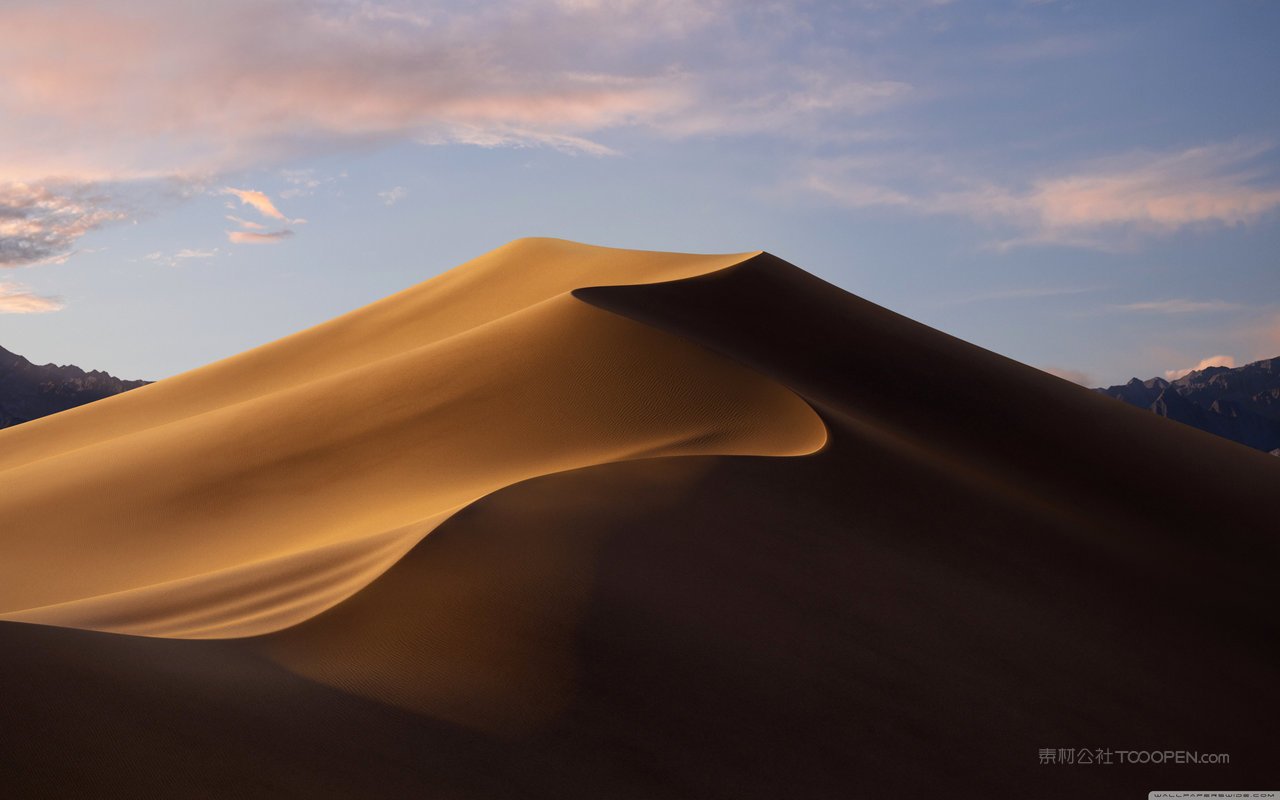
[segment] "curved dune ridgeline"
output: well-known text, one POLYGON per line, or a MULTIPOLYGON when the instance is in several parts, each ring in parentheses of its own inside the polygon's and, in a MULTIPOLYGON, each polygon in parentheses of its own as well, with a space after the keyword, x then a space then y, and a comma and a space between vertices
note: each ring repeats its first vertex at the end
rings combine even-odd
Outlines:
POLYGON ((738 257, 655 256, 527 239, 387 300, 279 342, 124 396, 42 422, 0 441, 5 488, 0 514, 7 522, 0 565, 0 608, 7 619, 138 634, 195 638, 251 636, 294 624, 336 603, 369 582, 456 509, 504 486, 539 475, 625 459, 711 453, 797 456, 820 448, 827 436, 819 418, 791 391, 695 344, 584 304, 567 293, 594 278, 622 281, 662 280, 721 268, 738 257))
POLYGON ((616 250, 536 238, 515 242, 417 287, 282 341, 112 399, 0 432, 0 685, 16 688, 2 712, 0 784, 16 795, 661 798, 1138 797, 1161 785, 1261 786, 1273 778, 1280 705, 1276 514, 1280 461, 1137 410, 950 337, 841 291, 766 253, 700 256, 616 250), (1040 748, 1229 752, 1229 765, 1040 765, 1040 748))

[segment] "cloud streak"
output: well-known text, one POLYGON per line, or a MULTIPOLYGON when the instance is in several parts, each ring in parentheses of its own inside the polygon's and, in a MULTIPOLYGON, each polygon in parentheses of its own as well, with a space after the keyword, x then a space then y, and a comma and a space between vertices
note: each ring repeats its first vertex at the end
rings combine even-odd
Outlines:
MULTIPOLYGON (((659 139, 707 136, 766 136, 817 142, 846 136, 849 126, 912 95, 912 85, 875 71, 849 52, 812 45, 813 20, 823 9, 712 0, 504 0, 485 4, 350 0, 229 0, 214 4, 18 0, 0 5, 0 180, 41 189, 59 180, 83 185, 181 178, 207 190, 234 174, 398 142, 549 148, 578 155, 611 156, 620 148, 606 139, 623 131, 659 139)), ((66 256, 83 232, 122 218, 90 202, 81 220, 2 234, 0 263, 32 263, 66 256)), ((263 191, 229 186, 226 192, 273 224, 235 222, 241 233, 282 234, 284 225, 296 226, 263 191)), ((326 180, 304 169, 280 173, 291 185, 275 196, 286 199, 313 192, 326 180)), ((237 235, 232 242, 265 241, 237 235)))
POLYGON ((286 229, 264 233, 247 231, 226 231, 228 239, 232 244, 276 244, 294 235, 293 230, 286 229))
MULTIPOLYGON (((427 25, 417 24, 382 4, 287 0, 266 4, 237 0, 211 5, 121 3, 108 6, 83 0, 18 4, 0 9, 0 68, 7 78, 0 94, 0 113, 7 121, 0 135, 0 174, 31 180, 64 173, 94 179, 213 173, 269 163, 308 149, 317 152, 393 138, 490 144, 541 144, 588 151, 602 147, 588 138, 594 132, 643 121, 690 106, 695 99, 667 73, 645 74, 619 55, 588 58, 566 44, 595 24, 656 15, 633 8, 560 9, 550 4, 504 3, 487 10, 439 7, 427 25)), ((615 34, 608 23, 594 33, 605 41, 615 34)), ((620 46, 630 51, 662 34, 652 32, 644 41, 620 46)))
POLYGON ((127 218, 127 212, 115 207, 110 198, 87 186, 38 186, 21 183, 0 184, 0 267, 17 267, 65 260, 72 253, 77 241, 87 233, 111 222, 127 218))
MULTIPOLYGON (((287 228, 268 232, 263 224, 243 219, 233 215, 227 215, 227 219, 240 225, 241 230, 226 231, 229 241, 234 244, 274 244, 294 235, 293 231, 287 228)), ((242 204, 250 206, 263 216, 278 223, 305 224, 306 220, 300 219, 290 219, 280 212, 271 199, 263 192, 256 190, 227 187, 221 191, 239 198, 242 204)))
POLYGON ((170 267, 175 267, 184 262, 216 258, 222 251, 218 248, 204 250, 189 248, 184 248, 172 253, 166 253, 158 250, 143 257, 147 260, 170 267))
POLYGON ((389 207, 394 205, 409 195, 409 190, 402 186, 395 186, 390 189, 379 192, 377 196, 382 200, 383 204, 389 207))
POLYGON ((1144 301, 1114 305, 1110 307, 1113 311, 1130 312, 1141 312, 1163 314, 1181 314, 1233 310, 1239 308, 1239 304, 1218 300, 1196 301, 1184 299, 1167 299, 1165 300, 1144 301))
MULTIPOLYGON (((616 151, 600 137, 623 127, 665 137, 716 135, 816 135, 833 119, 870 113, 896 101, 909 88, 828 53, 818 60, 788 50, 784 29, 804 30, 801 12, 772 6, 744 8, 722 0, 504 0, 491 4, 376 2, 372 0, 281 0, 267 4, 238 0, 209 4, 20 0, 0 6, 0 176, 7 194, 53 192, 59 183, 82 186, 176 178, 207 184, 217 177, 344 150, 404 141, 496 147, 546 147, 577 154, 608 156, 616 151), (743 68, 743 47, 757 54, 750 75, 743 68)), ((0 264, 19 265, 66 257, 84 232, 125 218, 110 207, 88 197, 74 208, 0 206, 0 264)), ((296 225, 261 191, 231 187, 226 191, 269 221, 296 225)), ((322 179, 303 170, 283 175, 291 184, 281 198, 313 192, 322 179)), ((281 239, 284 233, 233 220, 243 229, 281 239)), ((232 242, 265 241, 262 237, 234 236, 232 242)))
POLYGON ((25 287, 16 283, 0 281, 0 313, 7 314, 33 314, 54 312, 63 309, 65 305, 60 298, 35 294, 25 287))
POLYGON ((30 181, 60 174, 91 179, 221 173, 273 163, 300 155, 394 140, 496 146, 542 146, 598 155, 614 152, 598 136, 629 126, 670 135, 819 134, 832 119, 875 113, 911 93, 908 82, 876 74, 851 54, 809 46, 813 10, 712 0, 506 0, 485 4, 420 4, 341 0, 281 0, 266 4, 242 0, 203 4, 52 0, 9 4, 0 9, 0 68, 6 79, 0 90, 0 174, 30 181))
POLYGON ((290 221, 276 207, 269 197, 261 191, 227 187, 222 191, 226 194, 234 195, 245 205, 251 206, 264 216, 285 222, 290 221))
POLYGON ((1237 365, 1234 357, 1227 355, 1216 355, 1203 359, 1194 366, 1181 369, 1169 370, 1164 373, 1167 380, 1176 380, 1193 372, 1205 369, 1213 366, 1217 366, 1233 368, 1237 365))
POLYGON ((934 160, 897 156, 835 159, 814 164, 802 186, 849 208, 889 207, 915 213, 963 216, 1012 231, 1013 235, 996 243, 999 250, 1038 243, 1113 249, 1131 246, 1135 236, 1159 236, 1187 228, 1209 226, 1230 227, 1254 223, 1280 209, 1280 182, 1254 164, 1256 158, 1274 149, 1270 144, 1226 142, 1162 154, 1142 153, 1108 159, 1059 176, 1038 178, 1023 186, 997 183, 941 168, 934 160))

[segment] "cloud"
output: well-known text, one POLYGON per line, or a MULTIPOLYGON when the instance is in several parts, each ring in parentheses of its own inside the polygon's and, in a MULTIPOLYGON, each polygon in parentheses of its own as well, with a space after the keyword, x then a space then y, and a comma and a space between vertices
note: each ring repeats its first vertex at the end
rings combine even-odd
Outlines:
POLYGON ((65 307, 60 298, 34 294, 25 287, 19 284, 0 280, 0 313, 13 314, 27 314, 55 312, 65 307))
POLYGON ((248 230, 264 230, 267 226, 258 222, 244 219, 234 215, 226 215, 226 219, 236 224, 242 228, 248 230))
POLYGON ((343 171, 336 174, 320 174, 314 169, 284 169, 279 172, 280 177, 290 186, 278 193, 281 198, 286 199, 312 195, 318 189, 323 186, 348 177, 347 172, 343 171))
POLYGON ((251 206, 264 216, 283 221, 288 221, 286 217, 278 210, 268 196, 263 191, 239 189, 227 187, 222 192, 236 196, 243 204, 251 206))
POLYGON ((275 244, 294 235, 293 231, 288 229, 262 233, 246 231, 225 231, 230 242, 236 244, 275 244))
POLYGON ((1247 224, 1280 207, 1280 185, 1258 185, 1262 174, 1248 166, 1248 161, 1272 148, 1231 143, 1189 149, 1178 153, 1118 160, 1097 170, 1038 182, 1028 199, 1045 230, 1091 228, 1119 224, 1130 224, 1165 233, 1198 223, 1247 224))
POLYGON ((185 261, 198 260, 205 260, 214 258, 223 252, 220 248, 205 250, 184 248, 170 254, 160 251, 152 252, 143 257, 146 259, 170 267, 177 266, 185 261))
MULTIPOLYGON (((273 231, 265 231, 266 226, 228 214, 226 218, 240 225, 242 230, 226 231, 229 241, 234 244, 274 244, 294 235, 293 231, 287 228, 273 231)), ((290 219, 280 212, 269 197, 263 192, 256 190, 227 187, 221 192, 235 196, 244 204, 250 206, 263 216, 278 222, 297 224, 306 224, 306 219, 290 219)))
POLYGON ((1084 372, 1076 370, 1049 366, 1039 368, 1043 371, 1070 382, 1086 387, 1092 387, 1097 385, 1090 375, 1084 372))
POLYGON ((604 4, 581 10, 515 0, 478 8, 441 6, 427 16, 383 3, 228 0, 214 5, 127 2, 105 5, 87 0, 56 0, 45 3, 6 4, 0 11, 0 67, 6 82, 0 93, 0 174, 34 181, 50 175, 78 175, 88 180, 224 172, 347 147, 393 140, 545 144, 583 151, 601 147, 590 134, 695 106, 695 101, 667 70, 646 65, 636 52, 716 19, 715 13, 676 13, 681 4, 655 4, 671 11, 671 20, 646 4, 604 4))
POLYGON ((713 101, 691 103, 668 114, 654 115, 647 125, 669 136, 684 137, 692 136, 763 135, 816 142, 856 139, 862 135, 841 122, 879 112, 903 100, 911 94, 913 87, 905 81, 850 78, 856 71, 853 65, 837 62, 820 67, 772 65, 755 69, 738 65, 726 71, 686 77, 685 96, 692 98, 718 98, 713 101))
MULTIPOLYGON (((347 0, 232 0, 211 4, 51 0, 0 5, 0 118, 0 174, 33 181, 51 175, 78 175, 87 180, 226 173, 349 148, 395 141, 549 147, 594 155, 614 152, 598 137, 618 128, 642 128, 670 135, 829 135, 832 120, 874 112, 910 93, 911 86, 899 78, 877 74, 853 54, 816 43, 812 34, 821 17, 842 17, 822 8, 709 0, 505 0, 486 4, 374 2, 347 0)), ((851 12, 862 17, 885 12, 861 7, 851 12)))
MULTIPOLYGON (((213 4, 24 0, 0 6, 0 179, 48 190, 58 180, 85 186, 179 178, 206 192, 222 176, 298 163, 300 159, 400 142, 505 147, 540 147, 589 156, 613 156, 619 148, 604 139, 624 129, 650 136, 769 136, 817 141, 849 136, 852 123, 912 95, 908 83, 873 71, 851 53, 813 42, 815 16, 833 16, 821 8, 708 0, 505 0, 485 4, 358 0, 228 0, 213 4)), ((65 257, 82 231, 120 219, 111 206, 86 200, 80 225, 59 223, 49 235, 2 234, 0 257, 7 264, 65 257)), ((278 209, 276 202, 313 192, 328 179, 308 170, 283 170, 287 186, 272 199, 254 189, 236 188, 229 193, 267 219, 298 226, 278 209)), ((878 3, 856 7, 856 14, 881 14, 878 3)))
POLYGON ((1160 154, 1140 153, 1106 159, 1061 175, 1037 178, 1022 186, 994 182, 953 170, 935 158, 903 155, 865 156, 814 162, 802 182, 803 188, 851 208, 889 207, 917 213, 963 216, 1013 232, 995 244, 1000 249, 1036 244, 1053 244, 1109 249, 1132 247, 1135 236, 1160 236, 1191 227, 1247 225, 1280 209, 1280 182, 1255 164, 1258 157, 1275 149, 1271 144, 1228 142, 1160 154))
POLYGON ((1212 366, 1235 367, 1236 363, 1234 357, 1227 355, 1215 355, 1204 359, 1194 366, 1189 368, 1170 370, 1165 371, 1165 377, 1169 380, 1175 380, 1196 371, 1202 370, 1212 366))
POLYGON ((1239 304, 1220 300, 1195 301, 1183 299, 1166 299, 1168 300, 1145 301, 1110 306, 1114 311, 1143 312, 1166 314, 1177 314, 1233 310, 1239 308, 1239 304))
POLYGON ((76 185, 52 186, 35 186, 23 183, 0 184, 0 267, 13 267, 62 261, 71 255, 76 242, 83 236, 109 222, 125 219, 128 215, 123 210, 113 207, 114 201, 89 187, 76 185))
POLYGON ((386 206, 392 206, 409 195, 408 189, 402 186, 396 186, 384 191, 378 192, 378 196, 386 206))

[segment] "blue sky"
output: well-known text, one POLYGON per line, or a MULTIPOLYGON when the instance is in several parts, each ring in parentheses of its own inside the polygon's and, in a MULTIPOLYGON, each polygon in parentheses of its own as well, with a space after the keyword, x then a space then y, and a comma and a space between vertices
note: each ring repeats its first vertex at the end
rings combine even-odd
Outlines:
POLYGON ((1280 4, 1268 2, 677 2, 673 0, 505 0, 493 3, 363 2, 90 3, 17 1, 0 8, 0 343, 39 362, 75 363, 126 377, 161 378, 291 333, 421 281, 518 236, 547 235, 622 247, 712 252, 766 249, 858 295, 997 352, 1092 385, 1280 355, 1280 4))

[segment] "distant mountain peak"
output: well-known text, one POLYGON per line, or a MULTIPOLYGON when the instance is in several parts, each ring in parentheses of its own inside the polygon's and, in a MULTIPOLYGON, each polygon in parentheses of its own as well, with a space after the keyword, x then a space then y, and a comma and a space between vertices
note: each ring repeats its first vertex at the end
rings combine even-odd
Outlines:
POLYGON ((146 385, 149 381, 137 380, 122 380, 100 370, 86 371, 76 365, 34 364, 22 356, 0 346, 0 428, 8 427, 49 415, 146 385))
POLYGON ((1135 377, 1124 384, 1094 390, 1182 423, 1275 455, 1280 455, 1280 356, 1253 362, 1239 367, 1213 366, 1191 372, 1172 381, 1157 377, 1143 381, 1135 377))

